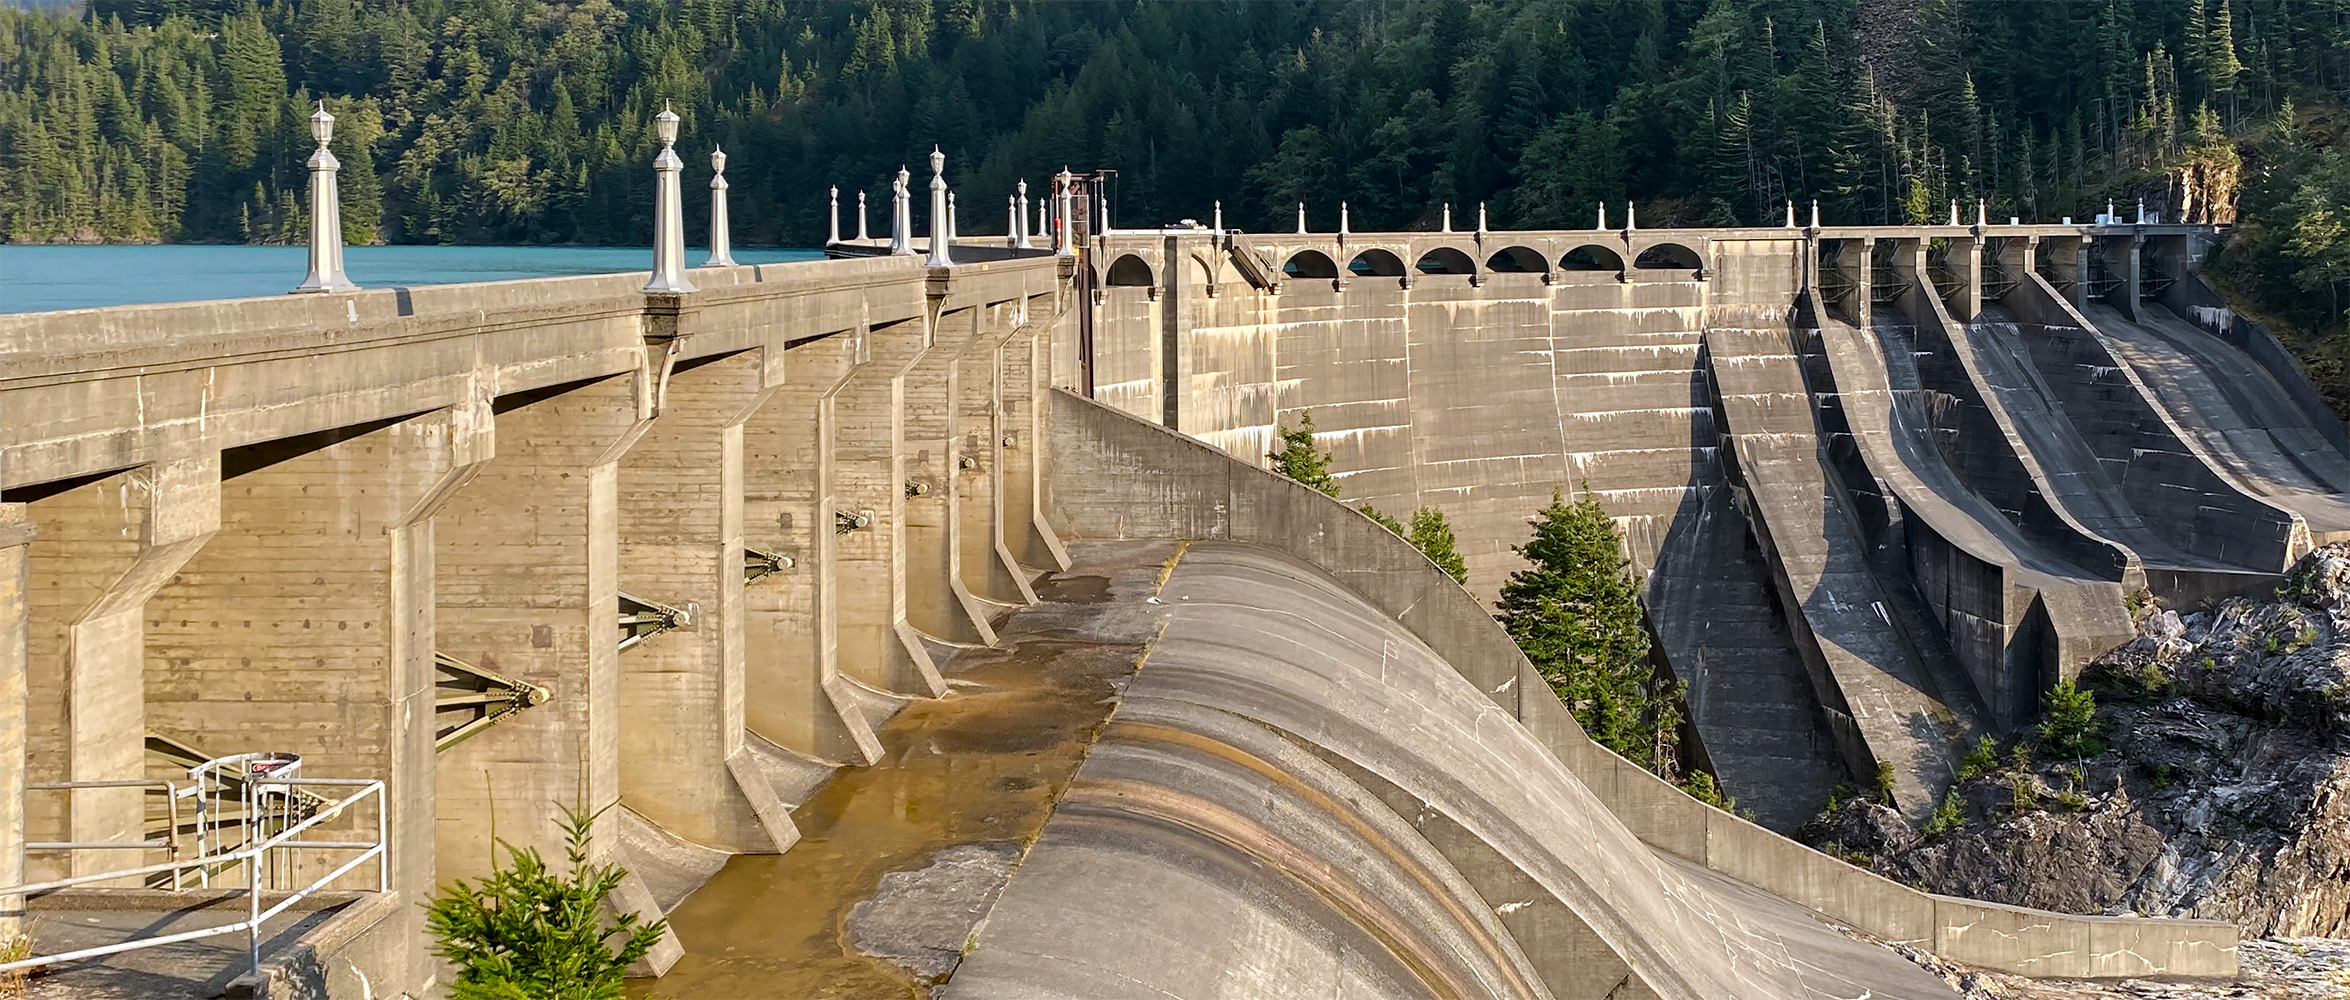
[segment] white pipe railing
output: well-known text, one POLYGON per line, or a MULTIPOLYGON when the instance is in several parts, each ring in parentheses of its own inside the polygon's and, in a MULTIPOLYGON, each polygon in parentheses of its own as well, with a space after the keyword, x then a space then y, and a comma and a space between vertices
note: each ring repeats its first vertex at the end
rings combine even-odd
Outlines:
MULTIPOLYGON (((251 975, 259 979, 262 925, 370 860, 377 861, 377 892, 389 890, 388 820, 383 781, 370 779, 269 778, 247 775, 244 792, 248 830, 260 828, 254 811, 265 785, 288 791, 297 787, 336 787, 357 789, 346 797, 329 803, 261 840, 248 836, 243 846, 215 854, 199 853, 197 857, 0 889, 0 899, 35 896, 76 886, 198 868, 209 886, 209 871, 242 862, 246 865, 247 918, 233 923, 0 963, 0 973, 99 957, 244 931, 248 938, 247 956, 251 975), (262 904, 264 871, 273 850, 360 850, 359 854, 265 908, 262 904), (376 800, 373 841, 326 841, 301 839, 301 834, 339 816, 372 795, 376 800)), ((190 769, 201 785, 208 780, 216 781, 221 762, 242 762, 235 758, 225 758, 190 769)), ((125 844, 103 844, 96 847, 145 846, 125 844)), ((112 783, 121 788, 144 782, 112 783)), ((109 783, 83 783, 101 787, 109 783)), ((198 797, 200 812, 205 799, 198 797)))

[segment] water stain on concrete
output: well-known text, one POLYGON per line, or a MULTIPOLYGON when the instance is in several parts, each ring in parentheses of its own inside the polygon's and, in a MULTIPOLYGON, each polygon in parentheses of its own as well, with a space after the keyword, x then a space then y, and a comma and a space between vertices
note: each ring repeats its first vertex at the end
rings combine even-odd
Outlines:
POLYGON ((739 855, 669 915, 686 953, 665 977, 630 983, 630 997, 705 1000, 753 998, 924 997, 951 972, 961 945, 1051 814, 1157 631, 1164 607, 1145 604, 1173 547, 1155 544, 1086 552, 1100 561, 1038 584, 1043 604, 1014 613, 1001 627, 999 647, 964 651, 947 668, 962 683, 945 699, 912 702, 880 730, 885 758, 873 766, 845 769, 794 814, 803 838, 783 855, 739 855), (985 894, 986 905, 956 904, 958 890, 985 894), (851 944, 851 912, 872 899, 855 918, 855 940, 883 954, 869 954, 851 944), (974 860, 1000 857, 1000 876, 974 860), (953 927, 959 920, 963 938, 944 944, 953 927))

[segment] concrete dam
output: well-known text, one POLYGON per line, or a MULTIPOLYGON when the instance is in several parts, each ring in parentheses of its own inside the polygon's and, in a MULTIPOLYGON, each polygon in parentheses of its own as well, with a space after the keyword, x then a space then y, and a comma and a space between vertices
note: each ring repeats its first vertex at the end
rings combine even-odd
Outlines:
POLYGON ((0 892, 49 982, 88 996, 425 997, 447 988, 419 904, 498 863, 493 838, 560 857, 563 810, 592 816, 594 859, 629 868, 616 905, 671 922, 639 992, 678 996, 1950 998, 1956 990, 1895 947, 2028 977, 2234 977, 2238 930, 2226 922, 2055 914, 1916 891, 1785 839, 1836 787, 1891 767, 1904 810, 1930 810, 1965 743, 2028 723, 2042 689, 2130 636, 2132 594, 2185 602, 2271 586, 2295 556, 2350 529, 2350 442, 2281 346, 2224 307, 2195 273, 2209 229, 2135 223, 1267 235, 1195 228, 1085 232, 1082 218, 1049 250, 1012 237, 835 241, 828 261, 506 282, 0 316, 0 773, 0 892), (1593 491, 1623 528, 1658 643, 1659 665, 1686 682, 1696 744, 1754 821, 1707 806, 1592 742, 1486 610, 1534 513, 1556 489, 1593 491), (1472 570, 1466 589, 1349 503, 1449 514, 1472 570), (1311 411, 1345 504, 1265 470, 1274 431, 1311 411))

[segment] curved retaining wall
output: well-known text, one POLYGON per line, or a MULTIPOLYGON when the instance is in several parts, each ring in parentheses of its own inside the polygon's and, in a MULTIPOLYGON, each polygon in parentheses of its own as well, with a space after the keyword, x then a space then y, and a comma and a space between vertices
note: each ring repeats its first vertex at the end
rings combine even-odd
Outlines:
POLYGON ((2066 915, 1920 892, 1833 859, 1690 798, 1659 778, 1592 743, 1482 606, 1401 539, 1339 503, 1216 449, 1068 393, 1051 394, 1048 507, 1064 534, 1086 538, 1185 538, 1244 542, 1284 552, 1322 567, 1411 631, 1530 731, 1643 843, 1808 907, 1840 923, 1967 964, 2032 976, 2097 977, 2145 976, 2234 977, 2238 928, 2226 922, 2066 915))

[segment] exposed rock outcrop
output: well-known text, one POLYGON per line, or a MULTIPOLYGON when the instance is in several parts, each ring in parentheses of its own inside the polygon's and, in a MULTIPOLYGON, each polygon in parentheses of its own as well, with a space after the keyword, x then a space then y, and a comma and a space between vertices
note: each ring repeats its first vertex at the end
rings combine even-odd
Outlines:
POLYGON ((1804 830, 1805 839, 1905 882, 1956 895, 2080 913, 2135 913, 2235 920, 2251 935, 2350 936, 2350 545, 2337 543, 2305 557, 2272 600, 2236 600, 2186 614, 2149 609, 2140 616, 2138 637, 2090 666, 2083 682, 2097 693, 2100 751, 2055 760, 2037 735, 1975 755, 1934 821, 1916 829, 1883 806, 1854 801, 1832 808, 1804 830))

